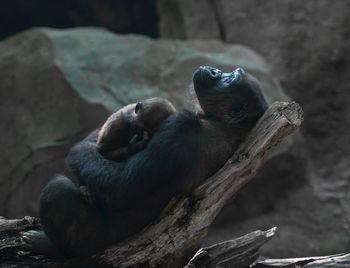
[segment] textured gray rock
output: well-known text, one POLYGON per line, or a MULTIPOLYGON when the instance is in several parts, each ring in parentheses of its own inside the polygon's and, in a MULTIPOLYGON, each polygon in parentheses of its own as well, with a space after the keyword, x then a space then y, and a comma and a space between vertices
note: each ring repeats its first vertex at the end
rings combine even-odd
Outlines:
POLYGON ((218 41, 187 41, 153 40, 149 38, 132 35, 124 36, 116 35, 104 30, 93 28, 80 28, 71 30, 36 29, 19 34, 0 43, 0 74, 1 98, 0 129, 4 133, 0 143, 3 153, 0 164, 0 210, 0 214, 8 217, 30 215, 37 215, 37 202, 41 188, 55 173, 64 172, 64 157, 72 144, 104 121, 109 113, 127 104, 147 97, 160 96, 170 99, 177 107, 189 107, 187 89, 190 83, 192 72, 200 65, 212 65, 227 71, 240 66, 257 76, 262 82, 269 100, 285 100, 286 97, 270 73, 269 68, 262 58, 251 50, 241 46, 226 45, 218 41))
MULTIPOLYGON (((305 111, 305 121, 302 127, 302 137, 299 146, 295 146, 296 158, 301 155, 308 159, 307 163, 301 159, 290 159, 292 156, 267 164, 259 175, 262 181, 254 180, 238 197, 228 210, 224 212, 218 220, 217 230, 210 233, 209 240, 224 236, 238 235, 248 231, 277 225, 279 229, 277 235, 265 249, 265 255, 280 257, 329 254, 350 250, 349 228, 350 224, 350 200, 349 196, 350 184, 350 116, 350 83, 348 78, 350 71, 350 3, 346 0, 333 1, 317 0, 304 1, 300 0, 269 1, 249 0, 217 0, 189 1, 173 0, 173 5, 178 6, 178 10, 191 9, 195 3, 197 7, 196 21, 211 20, 212 25, 218 25, 221 39, 227 42, 245 45, 259 52, 271 63, 273 71, 287 93, 298 101, 305 111), (212 10, 206 10, 209 4, 213 5, 212 10)), ((166 0, 158 0, 161 28, 161 35, 169 38, 198 39, 206 32, 205 38, 216 38, 217 34, 193 23, 178 29, 181 33, 163 30, 175 22, 180 25, 188 20, 195 21, 183 12, 177 17, 165 17, 167 10, 166 0)))
POLYGON ((195 1, 179 0, 158 0, 159 20, 159 28, 160 34, 164 37, 168 37, 176 39, 220 39, 221 35, 219 22, 217 19, 217 13, 213 10, 216 6, 214 1, 206 0, 195 1))
POLYGON ((30 31, 16 36, 0 43, 0 91, 1 113, 0 128, 2 132, 0 143, 2 154, 0 165, 0 201, 1 205, 0 214, 8 216, 28 215, 37 212, 37 202, 40 190, 50 177, 55 173, 64 171, 64 164, 63 160, 70 145, 88 130, 92 129, 108 115, 108 111, 98 104, 88 103, 81 98, 65 78, 63 73, 55 63, 55 51, 50 40, 42 31, 30 31))

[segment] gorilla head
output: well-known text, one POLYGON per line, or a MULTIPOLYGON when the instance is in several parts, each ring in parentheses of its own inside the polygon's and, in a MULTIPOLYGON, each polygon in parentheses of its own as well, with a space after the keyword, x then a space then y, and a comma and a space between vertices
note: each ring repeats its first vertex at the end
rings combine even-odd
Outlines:
POLYGON ((262 93, 260 84, 256 79, 249 74, 245 72, 242 68, 238 68, 229 73, 225 73, 218 69, 207 66, 201 66, 194 72, 193 79, 194 89, 203 113, 206 116, 214 117, 229 124, 234 124, 247 125, 248 128, 257 121, 264 113, 268 106, 266 101, 262 93), (220 103, 220 107, 218 107, 218 103, 220 103))

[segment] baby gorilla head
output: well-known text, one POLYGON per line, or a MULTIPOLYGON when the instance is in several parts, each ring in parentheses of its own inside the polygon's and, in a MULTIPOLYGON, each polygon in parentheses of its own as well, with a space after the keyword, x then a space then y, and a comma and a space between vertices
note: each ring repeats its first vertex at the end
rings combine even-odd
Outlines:
POLYGON ((263 114, 267 108, 267 103, 262 93, 259 82, 253 77, 247 73, 240 67, 229 73, 225 73, 218 69, 207 66, 202 66, 196 70, 193 76, 194 89, 200 105, 203 111, 204 115, 215 117, 230 124, 240 123, 240 125, 249 127, 254 124, 263 114), (218 107, 217 103, 221 103, 221 107, 218 107))
POLYGON ((97 150, 107 158, 112 160, 121 161, 126 159, 131 155, 143 149, 146 145, 150 137, 158 129, 165 119, 176 112, 175 108, 168 100, 161 98, 151 98, 143 101, 125 106, 111 115, 100 129, 96 144, 97 150))
POLYGON ((163 121, 171 115, 175 113, 176 109, 168 100, 162 98, 157 97, 151 98, 137 103, 135 106, 134 112, 132 116, 132 122, 133 127, 139 128, 148 132, 152 134, 157 130, 163 121))

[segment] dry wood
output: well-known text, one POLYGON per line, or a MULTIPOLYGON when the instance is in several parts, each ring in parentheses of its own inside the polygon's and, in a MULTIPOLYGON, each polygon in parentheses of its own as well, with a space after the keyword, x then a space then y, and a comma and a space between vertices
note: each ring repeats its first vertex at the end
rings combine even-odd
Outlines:
POLYGON ((290 268, 294 267, 307 268, 346 268, 350 267, 350 254, 339 254, 335 255, 324 256, 310 257, 299 258, 279 259, 271 259, 259 260, 255 262, 252 266, 254 268, 266 268, 281 267, 290 268))
POLYGON ((2 217, 0 217, 0 232, 1 234, 14 232, 25 231, 29 229, 33 229, 34 227, 39 228, 40 226, 39 220, 36 218, 27 216, 22 219, 9 219, 9 220, 2 217))
POLYGON ((255 261, 259 256, 258 251, 261 246, 272 238, 276 231, 276 227, 266 231, 256 231, 235 239, 227 241, 204 248, 200 249, 184 268, 207 268, 222 267, 220 268, 229 267, 247 267, 255 261))
POLYGON ((40 224, 39 219, 27 216, 22 219, 7 219, 0 217, 0 267, 34 267, 36 262, 42 264, 41 260, 44 257, 38 256, 32 253, 28 247, 23 241, 20 234, 21 232, 29 230, 36 230, 40 228, 40 224))
POLYGON ((233 268, 249 267, 254 268, 315 268, 350 268, 350 254, 342 254, 323 256, 298 258, 276 259, 258 258, 258 249, 272 238, 277 228, 273 228, 267 231, 256 231, 236 239, 227 241, 208 247, 200 249, 184 268, 213 268, 215 267, 226 268, 224 267, 233 268))
POLYGON ((65 267, 76 266, 100 265, 114 267, 180 267, 188 261, 200 246, 211 224, 228 199, 250 180, 272 151, 283 139, 299 127, 303 119, 303 113, 298 103, 275 102, 266 112, 237 151, 219 171, 196 188, 192 198, 180 196, 173 199, 156 222, 143 230, 140 234, 87 258, 77 258, 64 263, 65 267))

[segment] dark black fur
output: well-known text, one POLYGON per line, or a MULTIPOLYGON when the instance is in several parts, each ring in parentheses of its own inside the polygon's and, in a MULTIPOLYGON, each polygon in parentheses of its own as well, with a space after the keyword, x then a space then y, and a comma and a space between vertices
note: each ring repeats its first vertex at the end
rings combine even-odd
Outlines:
MULTIPOLYGON (((64 254, 71 256, 89 254, 134 234, 155 219, 173 196, 179 193, 189 194, 197 184, 217 171, 227 160, 264 112, 267 105, 256 80, 240 69, 227 74, 210 67, 201 67, 194 74, 194 89, 202 110, 195 113, 188 111, 179 112, 168 118, 154 135, 145 149, 128 158, 126 162, 115 162, 106 159, 96 151, 97 130, 72 148, 67 158, 67 163, 74 173, 78 175, 82 183, 86 185, 94 202, 93 206, 85 202, 78 189, 70 180, 62 176, 51 181, 44 189, 41 196, 41 216, 45 233, 64 254)), ((35 239, 35 235, 30 238, 35 239)))

